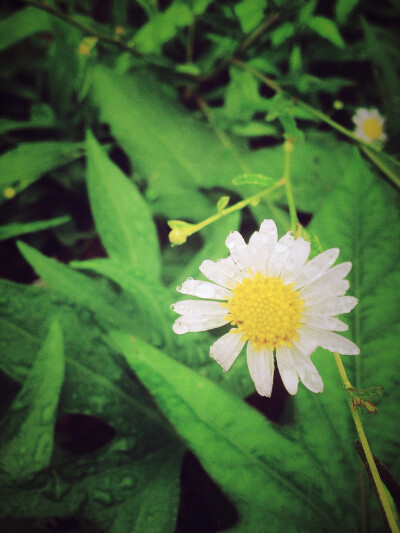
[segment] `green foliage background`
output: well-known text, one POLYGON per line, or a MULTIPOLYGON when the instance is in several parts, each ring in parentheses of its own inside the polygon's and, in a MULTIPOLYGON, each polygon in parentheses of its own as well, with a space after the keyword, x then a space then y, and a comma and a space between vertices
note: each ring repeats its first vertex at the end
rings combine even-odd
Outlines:
POLYGON ((340 261, 352 261, 351 292, 360 302, 348 318, 350 337, 361 347, 360 357, 342 358, 352 384, 361 388, 385 386, 377 415, 359 410, 374 454, 384 466, 382 476, 396 503, 396 479, 400 479, 399 436, 399 247, 398 185, 400 144, 398 0, 384 2, 267 0, 110 1, 95 4, 84 0, 52 1, 45 4, 27 1, 2 5, 0 27, 1 92, 0 145, 0 350, 0 531, 72 530, 76 531, 188 533, 228 530, 242 532, 382 531, 383 523, 373 491, 354 446, 356 434, 332 354, 319 348, 312 357, 326 388, 317 396, 300 385, 298 395, 289 399, 276 381, 272 399, 257 399, 243 354, 226 375, 208 355, 214 332, 174 336, 170 304, 178 299, 175 288, 189 276, 197 278, 201 260, 226 257, 225 237, 238 228, 247 239, 265 217, 275 219, 281 236, 291 227, 284 186, 252 205, 217 220, 178 248, 169 245, 167 219, 197 223, 217 213, 219 198, 229 196, 229 206, 260 191, 260 185, 279 182, 284 172, 284 138, 294 141, 290 173, 298 216, 314 253, 333 246, 341 249, 340 261), (384 151, 353 139, 351 116, 360 107, 381 109, 388 138, 384 151))

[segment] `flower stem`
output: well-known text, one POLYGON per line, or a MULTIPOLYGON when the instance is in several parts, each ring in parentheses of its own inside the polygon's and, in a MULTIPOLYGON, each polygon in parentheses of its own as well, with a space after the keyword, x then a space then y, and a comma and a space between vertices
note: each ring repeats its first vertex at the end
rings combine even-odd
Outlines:
POLYGON ((296 232, 297 228, 297 214, 293 194, 292 187, 290 179, 290 162, 291 154, 293 150, 293 143, 287 139, 284 144, 285 155, 284 162, 284 171, 283 178, 285 185, 286 193, 289 209, 291 225, 291 231, 296 232))
MULTIPOLYGON (((387 520, 392 533, 400 533, 395 517, 377 468, 363 427, 361 419, 356 408, 354 410, 350 397, 346 391, 346 395, 349 406, 360 440, 376 489, 378 495, 387 520)), ((352 387, 339 354, 333 351, 333 354, 345 391, 352 387)))
POLYGON ((169 234, 169 238, 172 245, 180 245, 186 242, 187 238, 212 223, 227 215, 244 208, 251 204, 256 205, 260 200, 264 196, 284 185, 284 180, 283 178, 269 188, 238 202, 231 206, 223 209, 214 215, 196 224, 187 223, 179 220, 170 220, 168 223, 172 230, 169 234))
POLYGON ((280 187, 285 183, 281 180, 273 186, 258 193, 250 197, 240 201, 230 207, 223 209, 222 212, 216 214, 210 217, 195 225, 195 229, 191 234, 196 232, 215 221, 225 216, 234 212, 242 209, 246 207, 250 204, 254 204, 258 202, 263 196, 268 194, 274 190, 280 187))

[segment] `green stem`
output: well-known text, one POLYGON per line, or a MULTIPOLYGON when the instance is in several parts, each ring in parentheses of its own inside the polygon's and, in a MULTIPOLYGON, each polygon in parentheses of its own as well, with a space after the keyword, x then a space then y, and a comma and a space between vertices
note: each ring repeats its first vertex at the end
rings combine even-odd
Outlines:
POLYGON ((260 192, 235 204, 196 224, 187 223, 177 220, 171 220, 167 222, 172 231, 169 234, 169 238, 172 245, 180 245, 187 241, 187 237, 188 237, 199 231, 208 225, 234 212, 242 209, 251 204, 256 205, 263 196, 267 195, 276 189, 284 185, 284 180, 282 179, 271 187, 260 192))
POLYGON ((281 180, 273 186, 239 202, 233 205, 210 217, 195 225, 194 224, 195 229, 188 234, 190 235, 202 229, 206 226, 225 216, 242 209, 251 204, 256 204, 263 196, 268 194, 283 185, 283 180, 281 180))
POLYGON ((370 151, 371 146, 366 147, 362 146, 362 150, 379 169, 398 187, 400 188, 400 178, 378 157, 370 151))
MULTIPOLYGON (((327 115, 315 108, 296 98, 292 98, 293 102, 301 107, 311 114, 329 125, 333 128, 350 138, 354 141, 379 153, 381 150, 380 146, 369 143, 357 137, 354 133, 333 120, 327 115)), ((243 69, 251 73, 269 87, 276 92, 285 92, 275 81, 265 76, 255 69, 244 62, 234 58, 232 61, 243 69)))
POLYGON ((297 229, 298 222, 296 209, 293 194, 292 187, 290 179, 290 164, 291 154, 293 150, 293 143, 287 139, 284 144, 285 155, 284 162, 284 171, 283 178, 285 185, 286 193, 289 209, 290 218, 291 224, 291 231, 295 233, 297 229))
MULTIPOLYGON (((346 395, 349 406, 360 440, 372 477, 375 486, 383 509, 392 533, 400 533, 395 517, 386 492, 374 460, 372 454, 360 417, 358 413, 357 409, 353 409, 353 405, 349 395, 346 392, 346 395)), ((348 378, 339 353, 333 352, 334 358, 345 390, 352 388, 352 386, 348 378)))

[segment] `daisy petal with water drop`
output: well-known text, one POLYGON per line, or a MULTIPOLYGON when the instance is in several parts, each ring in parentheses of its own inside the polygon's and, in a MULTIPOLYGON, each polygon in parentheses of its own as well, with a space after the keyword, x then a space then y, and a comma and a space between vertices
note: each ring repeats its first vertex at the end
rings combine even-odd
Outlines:
POLYGON ((384 132, 384 126, 385 120, 383 116, 381 116, 377 109, 370 109, 360 108, 352 118, 356 126, 354 133, 357 137, 367 142, 382 142, 387 140, 387 136, 384 132))
POLYGON ((310 251, 310 243, 301 238, 295 239, 290 232, 278 240, 277 228, 273 220, 264 220, 247 244, 239 232, 232 232, 225 241, 231 255, 216 262, 204 260, 199 269, 209 281, 202 281, 189 278, 177 289, 180 293, 199 298, 179 301, 170 307, 181 316, 173 324, 174 333, 180 334, 209 330, 230 324, 231 329, 210 346, 210 354, 227 372, 246 344, 248 368, 258 393, 263 396, 271 397, 275 362, 285 386, 290 394, 297 394, 299 379, 310 390, 317 393, 323 391, 323 382, 310 357, 318 346, 345 355, 358 355, 360 350, 353 342, 337 333, 348 329, 347 325, 336 317, 341 314, 350 312, 357 304, 357 298, 345 295, 350 285, 345 278, 351 269, 351 262, 346 262, 333 266, 339 254, 339 249, 332 248, 307 261, 310 251))

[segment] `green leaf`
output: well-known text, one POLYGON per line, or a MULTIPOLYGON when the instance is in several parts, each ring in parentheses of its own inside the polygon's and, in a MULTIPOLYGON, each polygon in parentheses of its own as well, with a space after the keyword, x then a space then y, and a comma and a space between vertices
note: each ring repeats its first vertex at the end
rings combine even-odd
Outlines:
POLYGON ((261 122, 251 121, 244 124, 234 124, 231 126, 231 130, 234 134, 238 136, 249 137, 274 136, 277 134, 277 130, 274 126, 265 124, 261 122))
POLYGON ((277 181, 270 177, 266 176, 262 174, 243 174, 232 179, 232 184, 237 186, 244 185, 254 184, 264 188, 268 188, 272 186, 277 181))
POLYGON ((152 17, 148 23, 141 27, 135 36, 133 43, 140 51, 146 54, 160 54, 162 45, 171 39, 175 36, 179 28, 188 26, 193 21, 193 16, 188 6, 180 0, 175 0, 164 12, 159 13, 152 17))
MULTIPOLYGON (((95 102, 99 105, 102 120, 109 123, 113 134, 132 160, 134 168, 147 179, 150 187, 158 192, 159 197, 169 193, 171 187, 182 190, 186 197, 190 198, 188 191, 199 186, 204 187, 222 186, 230 183, 231 178, 242 171, 230 146, 223 146, 215 133, 179 106, 170 96, 163 93, 161 83, 148 72, 141 70, 132 76, 120 76, 102 67, 95 68, 93 89, 95 102)), ((239 143, 239 149, 251 154, 244 143, 239 143)))
POLYGON ((331 20, 325 17, 321 16, 314 16, 306 22, 308 27, 322 37, 328 40, 333 44, 339 48, 344 48, 345 44, 336 24, 331 20))
POLYGON ((208 7, 214 0, 194 0, 190 3, 192 4, 191 8, 194 14, 196 15, 200 15, 204 13, 208 7))
POLYGON ((254 29, 263 20, 264 14, 264 10, 267 4, 266 0, 242 0, 234 5, 234 10, 238 18, 243 32, 247 33, 254 29))
MULTIPOLYGON (((348 318, 352 337, 362 351, 358 357, 341 357, 353 387, 357 388, 384 387, 384 394, 379 405, 380 413, 372 417, 367 412, 362 421, 373 452, 390 468, 399 460, 398 440, 399 428, 398 406, 400 399, 397 377, 400 371, 398 352, 399 321, 400 313, 397 295, 400 284, 398 247, 393 245, 400 237, 398 211, 393 191, 374 176, 357 152, 354 148, 346 173, 336 189, 328 196, 320 211, 314 216, 310 228, 320 239, 324 249, 337 246, 341 250, 340 261, 352 261, 353 267, 350 276, 350 293, 359 298, 359 302, 348 318)), ((304 431, 301 440, 318 459, 325 464, 328 471, 336 475, 338 491, 350 499, 355 490, 360 494, 356 473, 359 463, 352 443, 356 435, 342 386, 331 354, 318 350, 312 358, 325 383, 324 393, 317 397, 302 391, 296 397, 298 429, 304 431)), ((378 530, 382 527, 376 504, 368 505, 357 500, 352 511, 353 522, 360 505, 370 514, 363 518, 378 530)))
MULTIPOLYGON (((192 191, 199 187, 206 188, 221 187, 230 188, 232 177, 245 173, 267 174, 280 179, 283 173, 283 150, 280 146, 266 149, 250 150, 246 142, 231 140, 223 145, 210 127, 193 118, 168 96, 163 94, 160 82, 146 71, 139 71, 133 76, 120 76, 100 66, 95 70, 94 85, 94 97, 100 108, 101 119, 110 124, 112 133, 132 160, 133 168, 147 180, 150 190, 157 192, 156 209, 158 203, 169 212, 168 218, 176 218, 183 215, 173 214, 175 194, 179 201, 175 202, 178 213, 192 211, 202 218, 196 203, 200 200, 198 192, 195 201, 191 202, 192 191)), ((349 149, 348 143, 339 142, 330 134, 316 134, 308 133, 306 143, 297 144, 292 157, 293 184, 297 207, 307 212, 313 212, 321 203, 346 168, 349 149)))
POLYGON ((318 477, 319 468, 312 456, 304 452, 301 446, 294 446, 291 440, 283 436, 257 412, 236 397, 224 391, 217 386, 143 342, 136 340, 132 341, 128 336, 119 332, 112 332, 111 337, 125 356, 128 363, 150 391, 161 409, 199 458, 205 468, 237 506, 241 517, 240 531, 268 531, 280 528, 283 522, 287 531, 309 531, 312 523, 314 531, 320 523, 334 531, 336 520, 340 520, 338 512, 324 496, 324 490, 331 491, 326 479, 318 477), (301 489, 307 485, 307 492, 301 489))
MULTIPOLYGON (((79 506, 79 516, 93 520, 102 530, 117 533, 127 533, 145 531, 174 533, 179 497, 179 477, 183 448, 159 414, 149 407, 150 397, 128 369, 125 363, 104 341, 104 329, 87 309, 69 303, 58 294, 42 286, 25 286, 0 280, 0 323, 2 355, 0 365, 15 379, 29 381, 37 352, 45 340, 48 327, 56 313, 64 328, 66 368, 63 389, 59 404, 59 425, 69 438, 76 434, 69 431, 69 426, 78 419, 70 419, 72 413, 78 413, 83 433, 78 445, 92 443, 93 419, 86 415, 92 415, 108 423, 117 432, 117 436, 105 446, 95 451, 86 450, 84 454, 71 452, 66 439, 63 446, 55 446, 50 463, 28 482, 11 480, 0 470, 0 516, 50 517, 71 516, 79 506)), ((47 376, 49 390, 55 386, 55 370, 48 359, 47 376)), ((40 429, 40 418, 36 415, 35 424, 40 429)), ((118 306, 123 306, 123 299, 119 298, 118 306)), ((43 365, 39 376, 43 379, 43 365)), ((35 400, 41 402, 40 396, 35 400)))
POLYGON ((21 478, 28 477, 49 465, 53 450, 54 432, 54 427, 61 388, 64 377, 64 361, 63 334, 59 323, 56 319, 51 325, 47 336, 21 390, 12 405, 6 419, 2 421, 3 429, 0 442, 2 467, 14 478, 21 478))
POLYGON ((278 47, 295 34, 295 27, 293 23, 289 22, 284 22, 276 29, 272 31, 271 36, 271 40, 273 47, 278 47))
POLYGON ((228 196, 222 196, 218 199, 217 206, 217 212, 220 213, 228 206, 230 199, 230 197, 228 196))
POLYGON ((90 202, 93 215, 103 244, 109 256, 116 261, 127 266, 137 277, 141 276, 148 279, 157 280, 160 275, 160 256, 156 229, 147 204, 137 189, 133 182, 129 182, 122 172, 104 153, 92 134, 90 132, 87 139, 88 155, 88 164, 87 177, 90 202))
POLYGON ((75 261, 70 263, 70 266, 78 269, 91 270, 109 278, 116 283, 125 291, 130 294, 143 315, 143 320, 152 330, 162 332, 164 339, 168 340, 170 336, 170 324, 167 318, 166 312, 170 303, 167 296, 167 292, 161 284, 158 286, 153 283, 135 277, 127 270, 125 265, 121 264, 109 259, 94 259, 87 261, 75 261))
POLYGON ((266 100, 262 98, 259 93, 259 82, 252 74, 236 67, 231 67, 229 71, 230 77, 230 82, 225 93, 225 99, 224 114, 228 119, 245 122, 251 119, 253 115, 257 110, 266 109, 266 100))
POLYGON ((23 223, 13 223, 6 225, 0 226, 0 241, 12 238, 21 235, 35 232, 40 231, 61 225, 67 223, 72 219, 68 216, 64 216, 48 220, 38 221, 23 223))
POLYGON ((123 312, 119 303, 121 297, 117 297, 111 290, 107 289, 97 281, 77 272, 66 266, 54 260, 43 255, 38 251, 24 243, 20 241, 17 244, 20 251, 29 264, 32 266, 40 278, 47 282, 50 286, 60 292, 73 301, 90 309, 102 320, 107 323, 116 324, 124 328, 128 331, 136 332, 140 330, 143 335, 147 329, 140 325, 140 319, 135 327, 135 317, 129 316, 123 312))
POLYGON ((339 24, 345 24, 349 16, 356 6, 359 0, 337 0, 335 7, 335 14, 339 24))
POLYGON ((36 33, 41 32, 50 31, 52 28, 50 17, 47 13, 39 9, 32 7, 27 7, 13 14, 0 22, 0 51, 36 33))
MULTIPOLYGON (((81 143, 45 141, 47 142, 21 143, 17 147, 3 154, 0 158, 0 190, 4 190, 8 187, 12 187, 17 192, 22 190, 40 178, 46 173, 56 168, 58 168, 84 155, 82 151, 83 146, 81 143)), ((5 199, 0 195, 0 201, 5 199)))

